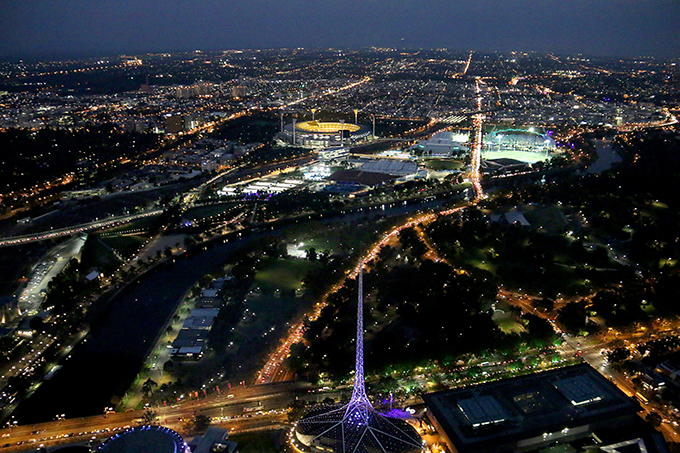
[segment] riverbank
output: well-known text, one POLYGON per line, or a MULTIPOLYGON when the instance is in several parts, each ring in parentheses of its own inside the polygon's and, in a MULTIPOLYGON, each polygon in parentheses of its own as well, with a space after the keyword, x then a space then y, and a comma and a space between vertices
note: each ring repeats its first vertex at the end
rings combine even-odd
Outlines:
POLYGON ((279 230, 310 221, 319 220, 326 222, 348 222, 366 217, 381 218, 403 215, 423 210, 436 208, 461 197, 457 192, 440 197, 396 202, 356 208, 330 213, 314 213, 269 224, 257 232, 245 230, 216 238, 196 246, 172 260, 159 263, 120 291, 98 311, 97 319, 92 323, 90 335, 74 349, 69 358, 62 362, 63 368, 49 381, 44 382, 31 397, 22 402, 13 415, 23 424, 51 420, 58 414, 64 414, 68 417, 88 415, 100 413, 114 401, 120 401, 143 366, 157 340, 159 333, 173 316, 183 297, 202 276, 219 270, 228 259, 252 241, 275 234, 279 230))

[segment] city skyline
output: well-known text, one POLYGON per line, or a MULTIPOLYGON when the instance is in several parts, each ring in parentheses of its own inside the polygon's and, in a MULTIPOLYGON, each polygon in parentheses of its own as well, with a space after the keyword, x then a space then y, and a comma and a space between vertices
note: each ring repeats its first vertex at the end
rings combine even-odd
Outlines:
MULTIPOLYGON (((461 398, 445 402, 466 430, 515 429, 515 419, 533 419, 521 436, 504 436, 539 450, 556 442, 578 453, 620 445, 664 445, 658 432, 630 429, 623 417, 607 424, 599 411, 618 406, 612 393, 600 391, 603 384, 621 394, 633 426, 640 423, 638 413, 670 443, 680 438, 680 306, 676 304, 680 279, 680 195, 676 182, 680 176, 680 66, 676 57, 600 57, 575 54, 382 47, 290 48, 130 52, 86 58, 4 60, 0 65, 0 353, 0 450, 17 451, 83 441, 94 447, 140 423, 161 425, 184 438, 217 423, 246 449, 248 435, 278 443, 272 431, 286 431, 292 449, 341 452, 442 453, 444 442, 458 445, 442 422, 419 410, 430 395, 462 388, 461 398), (540 379, 553 371, 556 378, 541 389, 525 384, 495 392, 494 382, 540 379), (586 430, 573 411, 598 418, 601 427, 586 430), (567 419, 548 421, 560 402, 567 419), (466 392, 474 386, 492 389, 478 398, 466 392)), ((103 45, 110 29, 124 37, 161 36, 151 23, 150 1, 117 16, 107 4, 85 5, 81 0, 40 8, 40 2, 11 7, 15 25, 59 24, 74 46, 88 29, 93 47, 103 45), (20 13, 38 9, 55 20, 20 20, 20 13), (79 18, 60 19, 57 12, 80 7, 79 18)), ((198 16, 204 16, 206 35, 225 17, 171 2, 154 14, 165 17, 168 44, 198 33, 198 16)), ((407 3, 358 5, 343 3, 347 27, 359 28, 377 17, 400 18, 407 3)), ((549 1, 528 12, 514 1, 484 16, 485 28, 459 17, 466 30, 492 29, 494 16, 505 12, 508 30, 540 31, 512 18, 509 8, 531 21, 544 15, 549 1)), ((65 47, 47 27, 25 42, 65 47)), ((314 29, 301 12, 326 10, 298 4, 295 32, 314 29)), ((442 16, 431 24, 453 23, 450 6, 427 5, 442 16)), ((262 13, 262 24, 281 12, 281 27, 287 26, 282 5, 262 13)), ((436 34, 423 17, 412 11, 410 23, 436 34)), ((567 19, 570 2, 552 20, 567 19)), ((600 21, 601 11, 585 22, 600 21)))
POLYGON ((677 32, 680 4, 661 0, 593 2, 580 0, 532 2, 521 0, 505 2, 432 2, 427 5, 407 0, 392 1, 389 9, 377 2, 346 1, 341 5, 325 1, 292 3, 263 0, 246 3, 227 4, 213 0, 201 0, 189 4, 177 1, 103 2, 51 2, 41 0, 32 2, 7 1, 0 22, 0 57, 11 58, 69 57, 134 53, 259 48, 322 47, 355 48, 359 47, 446 48, 454 50, 493 51, 529 51, 624 57, 641 56, 674 57, 680 54, 680 36, 677 32))

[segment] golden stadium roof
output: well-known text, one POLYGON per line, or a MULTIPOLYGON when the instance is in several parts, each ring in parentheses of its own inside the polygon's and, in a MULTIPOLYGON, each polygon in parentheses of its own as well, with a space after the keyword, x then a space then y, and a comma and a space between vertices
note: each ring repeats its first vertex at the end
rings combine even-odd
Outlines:
POLYGON ((346 130, 354 133, 362 128, 360 126, 353 124, 334 122, 307 121, 307 122, 296 123, 295 128, 300 131, 316 133, 337 133, 342 130, 346 130))

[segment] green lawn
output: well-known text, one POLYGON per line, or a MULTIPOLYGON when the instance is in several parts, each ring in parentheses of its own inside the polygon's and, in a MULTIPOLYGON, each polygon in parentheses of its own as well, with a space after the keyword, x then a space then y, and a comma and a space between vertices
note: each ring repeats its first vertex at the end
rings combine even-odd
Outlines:
POLYGON ((459 170, 464 166, 463 162, 455 160, 445 159, 425 159, 425 165, 427 169, 436 171, 447 170, 459 170))
POLYGON ((109 272, 116 268, 120 261, 114 254, 114 253, 98 240, 88 241, 81 254, 81 269, 90 269, 95 268, 105 272, 109 272))
POLYGON ((280 259, 272 262, 265 268, 257 272, 255 279, 255 285, 270 290, 274 290, 278 289, 283 290, 300 289, 302 285, 302 280, 313 263, 306 260, 298 259, 280 259))
POLYGON ((109 237, 102 237, 101 240, 110 247, 115 249, 125 257, 128 257, 136 253, 139 248, 146 240, 146 236, 111 236, 109 237))
POLYGON ((389 227, 385 224, 376 220, 366 221, 359 219, 344 223, 337 223, 330 225, 321 222, 307 223, 289 228, 284 239, 290 243, 298 244, 303 241, 305 249, 312 247, 319 253, 327 250, 331 253, 338 253, 344 250, 357 249, 366 249, 368 244, 374 243, 376 230, 383 231, 389 227))
POLYGON ((193 208, 184 213, 183 217, 191 220, 200 219, 212 216, 217 215, 230 210, 235 206, 232 202, 223 204, 193 208))
POLYGON ((236 434, 229 437, 229 440, 238 443, 238 451, 241 453, 280 453, 281 449, 279 440, 282 436, 281 430, 276 430, 272 431, 263 431, 250 433, 236 434))
POLYGON ((517 318, 512 311, 510 305, 506 302, 500 301, 495 303, 496 309, 493 314, 493 320, 503 333, 508 334, 519 334, 525 332, 525 327, 517 318))

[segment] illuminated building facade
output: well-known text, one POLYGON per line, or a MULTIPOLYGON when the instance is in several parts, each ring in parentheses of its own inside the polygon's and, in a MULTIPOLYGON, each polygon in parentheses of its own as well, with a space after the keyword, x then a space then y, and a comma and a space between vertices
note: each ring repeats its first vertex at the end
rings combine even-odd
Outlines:
POLYGON ((116 434, 103 443, 97 450, 98 453, 135 453, 139 452, 152 453, 190 453, 191 451, 188 444, 182 438, 178 433, 168 428, 154 425, 145 425, 131 428, 116 434))
POLYGON ((366 126, 341 122, 331 122, 307 121, 297 123, 297 122, 284 126, 280 135, 282 140, 292 145, 302 147, 315 149, 348 146, 364 140, 371 135, 370 129, 366 126))

